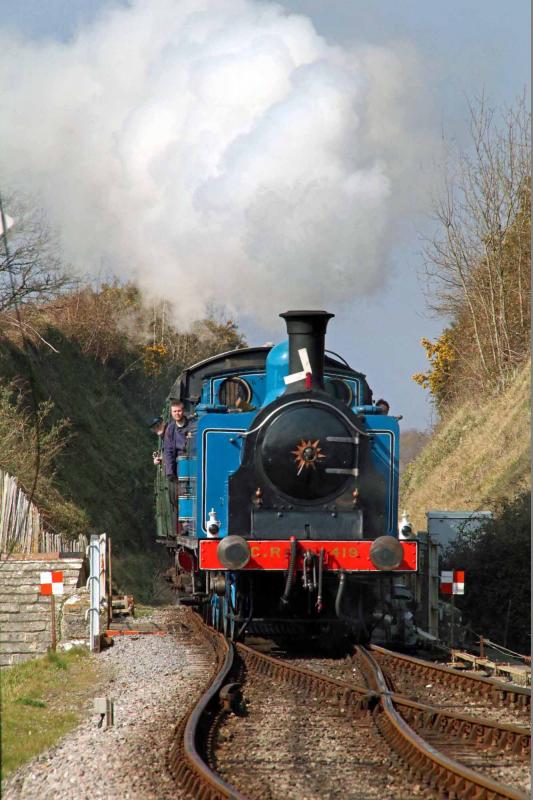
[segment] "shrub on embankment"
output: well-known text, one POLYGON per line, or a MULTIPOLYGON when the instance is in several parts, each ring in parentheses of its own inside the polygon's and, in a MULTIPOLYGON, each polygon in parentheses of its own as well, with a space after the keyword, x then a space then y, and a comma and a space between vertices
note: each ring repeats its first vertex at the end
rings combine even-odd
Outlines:
MULTIPOLYGON (((13 382, 9 384, 0 384, 0 476, 16 476, 16 483, 12 483, 28 497, 32 496, 33 506, 37 508, 47 531, 65 538, 76 538, 89 532, 89 521, 86 514, 74 503, 65 498, 59 490, 54 479, 56 460, 69 441, 70 435, 67 420, 50 421, 53 405, 49 400, 38 403, 34 412, 29 409, 24 391, 13 382)), ((9 495, 10 489, 6 484, 2 484, 1 491, 6 492, 6 497, 2 497, 2 513, 0 517, 2 527, 11 524, 6 521, 19 518, 20 513, 25 513, 15 499, 9 495), (9 507, 16 502, 16 508, 9 507)), ((17 529, 10 538, 8 527, 4 530, 8 550, 17 549, 17 543, 21 535, 21 527, 16 525, 17 529)), ((0 365, 1 361, 1 346, 0 342, 0 365)))

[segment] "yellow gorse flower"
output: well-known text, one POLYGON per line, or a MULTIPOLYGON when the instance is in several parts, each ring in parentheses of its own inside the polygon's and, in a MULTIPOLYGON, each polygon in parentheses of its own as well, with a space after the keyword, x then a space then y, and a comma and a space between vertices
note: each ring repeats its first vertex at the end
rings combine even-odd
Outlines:
POLYGON ((431 367, 427 373, 417 373, 412 376, 413 380, 424 388, 428 389, 438 404, 442 401, 449 392, 452 368, 456 358, 449 331, 445 331, 434 343, 425 337, 420 341, 424 348, 431 367))

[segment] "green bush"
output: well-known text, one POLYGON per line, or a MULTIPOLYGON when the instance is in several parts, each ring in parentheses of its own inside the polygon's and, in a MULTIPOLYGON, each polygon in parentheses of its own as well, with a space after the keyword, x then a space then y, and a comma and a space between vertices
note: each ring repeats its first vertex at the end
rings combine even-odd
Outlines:
POLYGON ((477 531, 463 534, 447 549, 443 562, 443 569, 463 569, 465 573, 465 596, 455 598, 469 625, 475 632, 521 653, 529 654, 531 646, 530 631, 530 603, 531 591, 530 582, 531 540, 530 519, 531 491, 524 491, 511 500, 500 503, 494 519, 477 531))

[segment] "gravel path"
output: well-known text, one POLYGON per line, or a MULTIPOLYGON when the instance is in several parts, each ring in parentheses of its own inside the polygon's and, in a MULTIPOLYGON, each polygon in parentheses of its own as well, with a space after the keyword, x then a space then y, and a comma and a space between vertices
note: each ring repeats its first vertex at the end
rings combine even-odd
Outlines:
POLYGON ((63 800, 80 799, 169 800, 183 797, 166 767, 165 762, 174 726, 193 698, 201 693, 212 668, 212 655, 205 645, 198 642, 184 625, 185 609, 176 608, 159 612, 152 619, 160 626, 178 622, 177 641, 175 635, 116 636, 114 646, 97 656, 109 674, 109 687, 99 692, 115 698, 115 726, 106 730, 97 728, 98 718, 92 712, 92 700, 86 719, 56 746, 13 773, 5 782, 1 792, 4 800, 63 800))

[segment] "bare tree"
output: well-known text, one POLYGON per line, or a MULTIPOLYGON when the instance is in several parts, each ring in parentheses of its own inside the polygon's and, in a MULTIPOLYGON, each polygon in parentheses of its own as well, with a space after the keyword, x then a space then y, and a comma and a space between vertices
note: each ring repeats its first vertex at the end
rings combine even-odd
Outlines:
POLYGON ((450 320, 456 333, 455 342, 458 359, 462 360, 465 372, 481 387, 504 386, 515 368, 522 362, 528 351, 530 316, 530 123, 530 114, 524 96, 501 116, 488 106, 484 96, 469 105, 471 149, 458 154, 447 168, 443 190, 434 204, 434 218, 437 223, 437 232, 426 244, 424 252, 432 308, 450 320))
POLYGON ((33 207, 27 199, 19 195, 1 200, 5 214, 10 216, 14 222, 6 238, 2 237, 0 252, 0 312, 7 313, 6 321, 13 320, 8 313, 29 303, 50 299, 58 294, 70 282, 65 273, 60 260, 57 241, 46 222, 43 212, 33 207))

